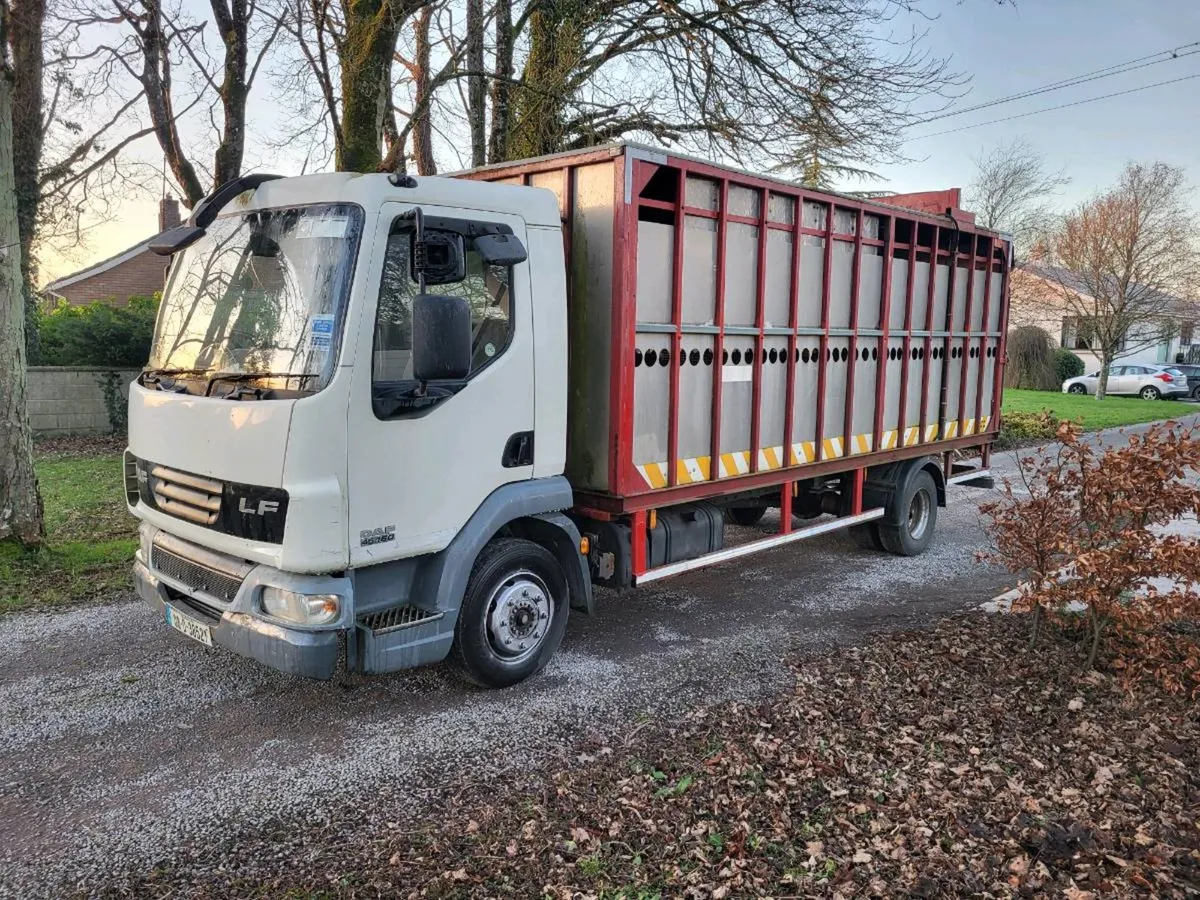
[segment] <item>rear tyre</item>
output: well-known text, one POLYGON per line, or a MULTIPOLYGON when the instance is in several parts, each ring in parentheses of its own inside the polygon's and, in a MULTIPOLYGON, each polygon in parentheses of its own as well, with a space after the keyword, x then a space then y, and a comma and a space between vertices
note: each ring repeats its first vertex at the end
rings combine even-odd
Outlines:
POLYGON ((753 506, 749 507, 731 507, 727 509, 731 520, 737 525, 745 527, 751 527, 758 524, 764 516, 767 508, 764 506, 753 506))
POLYGON ((1160 391, 1155 387, 1151 385, 1147 385, 1141 389, 1138 396, 1144 400, 1156 400, 1160 399, 1161 395, 1160 391))
POLYGON ((500 539, 488 544, 480 554, 473 568, 455 626, 455 636, 451 657, 469 680, 481 686, 495 688, 511 686, 532 676, 544 667, 557 649, 565 631, 569 608, 569 594, 566 579, 556 559, 548 550, 530 541, 518 539, 500 539))
POLYGON ((879 523, 878 532, 884 548, 894 554, 904 556, 915 556, 924 552, 932 541, 938 509, 936 484, 929 471, 921 470, 908 479, 903 493, 898 499, 895 515, 899 524, 879 523))
POLYGON ((874 521, 861 525, 853 526, 848 530, 857 544, 861 549, 886 552, 887 550, 882 541, 879 530, 879 523, 874 521))
POLYGON ((1072 384, 1068 389, 1068 393, 1077 395, 1086 393, 1086 387, 1081 384, 1072 384))

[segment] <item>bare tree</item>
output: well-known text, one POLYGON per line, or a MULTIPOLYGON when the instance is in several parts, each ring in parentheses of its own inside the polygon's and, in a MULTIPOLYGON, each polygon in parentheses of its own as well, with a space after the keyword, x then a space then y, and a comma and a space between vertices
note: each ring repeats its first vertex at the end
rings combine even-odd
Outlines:
POLYGON ((984 227, 1012 234, 1019 263, 1039 240, 1044 240, 1056 225, 1057 215, 1052 201, 1071 180, 1063 171, 1051 171, 1042 156, 1023 139, 1017 138, 1008 143, 999 145, 975 159, 976 175, 967 192, 966 203, 984 227))
POLYGON ((1102 362, 1096 398, 1105 398, 1110 368, 1117 355, 1151 347, 1171 338, 1177 316, 1192 309, 1180 298, 1195 286, 1200 267, 1195 218, 1190 210, 1184 173, 1180 168, 1161 163, 1128 165, 1114 188, 1078 206, 1064 217, 1061 227, 1052 234, 1049 244, 1055 265, 1038 268, 1057 303, 1075 322, 1075 327, 1102 362))
POLYGON ((15 75, 10 61, 9 48, 11 9, 7 0, 0 0, 0 542, 13 541, 28 546, 39 544, 43 535, 42 507, 32 460, 32 440, 27 408, 24 318, 25 312, 25 293, 22 280, 21 243, 14 175, 13 140, 13 95, 15 75))

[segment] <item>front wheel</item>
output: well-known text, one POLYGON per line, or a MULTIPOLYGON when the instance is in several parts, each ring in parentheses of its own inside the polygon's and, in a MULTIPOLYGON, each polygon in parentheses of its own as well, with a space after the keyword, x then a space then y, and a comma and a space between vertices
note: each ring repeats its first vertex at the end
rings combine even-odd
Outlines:
POLYGON ((1080 395, 1086 393, 1086 387, 1081 384, 1072 384, 1068 389, 1068 393, 1073 394, 1080 395))
POLYGON ((1156 400, 1160 399, 1161 395, 1160 391, 1156 387, 1148 385, 1143 387, 1139 393, 1139 397, 1144 400, 1156 400))
POLYGON ((452 657, 468 678, 481 686, 495 688, 511 686, 539 672, 547 663, 559 646, 566 628, 569 606, 566 578, 553 554, 538 544, 523 539, 500 539, 492 542, 482 551, 473 568, 456 624, 452 657))
POLYGON ((1200 386, 1198 386, 1192 390, 1191 395, 1191 399, 1194 401, 1200 402, 1200 386))
POLYGON ((894 554, 904 556, 915 556, 924 552, 932 541, 937 515, 937 490, 933 477, 927 470, 921 470, 913 475, 908 481, 896 507, 896 511, 891 522, 880 521, 878 529, 880 539, 885 549, 894 554))

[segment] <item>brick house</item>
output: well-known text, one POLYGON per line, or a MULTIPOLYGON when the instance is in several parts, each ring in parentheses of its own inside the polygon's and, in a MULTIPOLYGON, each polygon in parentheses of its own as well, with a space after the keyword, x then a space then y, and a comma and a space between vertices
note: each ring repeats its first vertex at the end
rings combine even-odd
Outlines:
MULTIPOLYGON (((73 306, 83 305, 99 300, 123 305, 130 296, 147 296, 162 290, 169 260, 150 251, 149 246, 155 234, 128 249, 74 273, 51 282, 41 291, 50 304, 56 304, 62 300, 73 306)), ((180 224, 181 219, 178 201, 174 198, 164 198, 159 205, 159 233, 180 224)))

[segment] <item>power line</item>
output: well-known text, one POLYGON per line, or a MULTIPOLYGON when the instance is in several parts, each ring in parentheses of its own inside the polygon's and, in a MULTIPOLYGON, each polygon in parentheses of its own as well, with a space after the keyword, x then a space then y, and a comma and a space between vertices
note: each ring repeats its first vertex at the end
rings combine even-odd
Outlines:
POLYGON ((1011 102, 1129 72, 1171 61, 1200 53, 1200 41, 1198 41, 1117 64, 1014 94, 971 106, 938 114, 918 121, 912 124, 920 125, 1011 102))
POLYGON ((1191 75, 1141 86, 1134 88, 1031 111, 928 134, 916 136, 908 140, 918 140, 955 133, 987 125, 1000 123, 1048 112, 1060 110, 1139 92, 1194 79, 1200 77, 1200 72, 1191 75))

